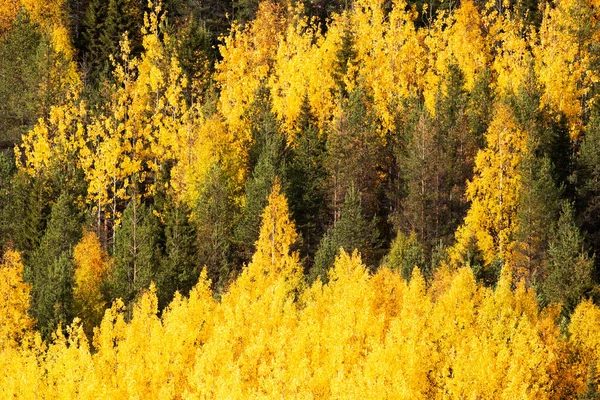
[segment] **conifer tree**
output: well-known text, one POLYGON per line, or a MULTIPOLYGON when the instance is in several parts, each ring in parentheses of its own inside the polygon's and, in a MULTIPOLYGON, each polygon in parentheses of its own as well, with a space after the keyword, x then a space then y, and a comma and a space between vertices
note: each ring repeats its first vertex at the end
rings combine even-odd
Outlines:
POLYGON ((132 200, 126 208, 121 219, 121 223, 116 231, 114 256, 114 265, 110 282, 110 300, 121 298, 125 304, 131 304, 142 290, 148 288, 151 282, 157 279, 157 269, 160 258, 160 249, 158 248, 159 228, 156 218, 149 207, 139 203, 134 208, 132 200))
POLYGON ((81 218, 77 211, 70 195, 62 193, 52 208, 49 221, 39 246, 32 255, 26 269, 26 276, 32 284, 32 313, 38 324, 40 330, 47 338, 61 323, 63 327, 72 322, 73 314, 73 276, 75 268, 72 258, 74 248, 81 236, 81 218))
POLYGON ((20 137, 24 132, 32 127, 41 115, 39 91, 45 68, 38 57, 42 44, 42 36, 25 11, 21 11, 17 16, 11 29, 4 35, 0 35, 0 149, 6 149, 11 148, 20 141, 20 137), (15 54, 20 54, 16 58, 15 54))
MULTIPOLYGON (((576 203, 578 219, 578 223, 585 235, 586 241, 591 251, 597 255, 600 255, 600 118, 597 114, 592 117, 588 125, 585 136, 581 144, 580 151, 576 161, 576 167, 574 177, 576 194, 577 198, 576 203)), ((596 259, 596 266, 595 273, 598 274, 598 259, 596 259)))
POLYGON ((196 246, 197 233, 194 225, 189 218, 190 213, 186 205, 168 198, 166 208, 163 212, 165 242, 164 247, 164 253, 156 277, 159 301, 159 309, 162 309, 171 302, 176 291, 183 295, 187 295, 198 279, 199 271, 198 263, 201 262, 196 246))
POLYGON ((246 184, 246 196, 241 218, 235 229, 234 234, 239 256, 242 261, 248 262, 253 254, 260 227, 260 216, 267 203, 267 198, 272 189, 272 185, 276 175, 285 176, 285 159, 286 145, 285 138, 278 131, 278 126, 275 117, 269 109, 269 95, 263 92, 254 104, 251 111, 252 131, 255 143, 249 154, 251 160, 256 159, 252 174, 246 184))
POLYGON ((559 209, 559 201, 562 190, 556 186, 553 177, 553 170, 550 160, 546 157, 538 159, 529 153, 524 159, 519 169, 522 177, 522 186, 517 207, 518 232, 515 238, 517 242, 513 251, 514 265, 518 276, 525 278, 529 282, 535 282, 546 275, 543 269, 543 260, 548 249, 549 241, 552 236, 550 227, 554 226, 558 219, 559 209))
POLYGON ((217 290, 224 288, 232 278, 232 274, 236 271, 236 267, 233 263, 233 232, 235 213, 235 208, 233 202, 233 195, 223 171, 217 164, 209 173, 203 186, 194 213, 194 222, 196 229, 197 262, 199 266, 206 267, 207 275, 217 290))
POLYGON ((344 195, 353 184, 362 195, 364 209, 367 216, 375 216, 380 210, 379 202, 384 176, 384 172, 391 163, 389 148, 385 146, 377 129, 376 118, 372 111, 372 101, 362 88, 355 88, 343 104, 328 133, 327 140, 327 156, 325 164, 330 177, 330 195, 331 206, 334 212, 334 219, 338 220, 344 199, 344 195))
POLYGON ((377 252, 379 245, 379 234, 374 220, 369 221, 364 213, 362 205, 360 192, 353 187, 351 187, 346 196, 339 220, 330 228, 322 239, 315 255, 315 263, 311 272, 311 276, 313 279, 319 276, 325 278, 327 272, 333 265, 336 256, 342 248, 347 252, 358 250, 362 257, 368 265, 372 265, 376 262, 377 252))
POLYGON ((578 304, 585 296, 589 296, 594 287, 593 276, 594 259, 588 255, 584 247, 583 238, 575 223, 573 206, 569 203, 564 203, 558 223, 553 233, 548 252, 547 268, 548 274, 542 288, 542 292, 546 300, 551 303, 559 303, 563 305, 563 315, 570 315, 578 304))
POLYGON ((467 180, 471 178, 473 173, 473 160, 482 139, 469 129, 467 109, 468 95, 464 88, 464 79, 457 65, 451 65, 443 83, 448 93, 443 93, 441 84, 436 99, 435 115, 433 115, 425 108, 418 105, 414 105, 414 115, 409 123, 406 147, 401 149, 398 162, 402 170, 406 188, 406 194, 402 201, 401 229, 415 231, 424 247, 427 257, 435 246, 441 241, 447 245, 451 244, 454 232, 464 217, 468 208, 464 194, 467 180))
POLYGON ((327 172, 325 168, 326 150, 326 142, 324 135, 320 135, 306 99, 305 99, 299 121, 301 131, 296 138, 296 146, 292 148, 288 172, 290 208, 300 234, 301 252, 301 257, 305 257, 305 268, 309 266, 315 253, 320 239, 323 235, 325 226, 323 222, 328 218, 327 201, 327 191, 328 187, 327 172))
POLYGON ((10 196, 12 189, 11 183, 15 170, 13 159, 4 152, 0 151, 0 256, 2 255, 10 239, 10 226, 12 217, 8 213, 10 203, 12 200, 10 196))

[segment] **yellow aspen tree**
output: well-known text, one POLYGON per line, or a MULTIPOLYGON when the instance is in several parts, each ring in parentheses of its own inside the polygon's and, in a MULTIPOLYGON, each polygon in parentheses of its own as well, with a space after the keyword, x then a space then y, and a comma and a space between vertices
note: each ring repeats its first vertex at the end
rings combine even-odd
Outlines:
MULTIPOLYGON (((197 133, 193 129, 193 114, 186 105, 182 91, 187 82, 174 55, 170 57, 166 45, 169 36, 158 31, 164 17, 160 3, 154 6, 150 3, 151 12, 145 15, 142 31, 144 51, 139 58, 131 58, 130 42, 125 38, 121 43, 121 61, 115 64, 114 79, 117 84, 113 86, 108 111, 95 117, 90 124, 80 150, 80 163, 88 182, 88 202, 95 205, 99 221, 102 212, 112 218, 119 218, 118 200, 138 199, 143 196, 152 195, 156 189, 157 175, 162 164, 168 160, 180 161, 189 165, 189 154, 182 154, 181 148, 196 139, 197 133)), ((176 185, 177 190, 185 192, 187 188, 176 185)))
POLYGON ((93 361, 86 335, 77 318, 73 324, 66 329, 66 336, 60 328, 55 333, 42 360, 41 371, 45 371, 44 383, 45 385, 44 396, 65 400, 75 398, 93 398, 94 394, 93 376, 93 361))
POLYGON ((100 290, 100 285, 107 276, 109 269, 109 262, 108 255, 101 245, 100 241, 95 233, 91 231, 86 231, 81 240, 75 247, 73 251, 73 256, 75 263, 75 271, 74 275, 75 281, 73 289, 74 305, 76 315, 82 320, 82 326, 89 339, 93 334, 93 328, 97 326, 101 322, 106 306, 103 296, 100 290))
POLYGON ((496 17, 491 28, 492 36, 498 45, 498 51, 492 63, 492 68, 496 75, 495 90, 501 99, 511 95, 516 95, 519 91, 527 86, 534 60, 530 49, 533 35, 527 28, 523 26, 522 22, 501 15, 496 17))
POLYGON ((12 0, 0 0, 0 39, 2 39, 5 33, 11 28, 14 21, 19 11, 20 7, 20 3, 16 1, 12 0))
POLYGON ((424 73, 425 63, 423 46, 421 44, 421 33, 416 30, 414 22, 417 16, 416 9, 408 7, 404 0, 394 1, 390 15, 385 14, 383 0, 361 0, 354 3, 355 10, 350 17, 356 55, 356 59, 348 72, 349 92, 356 84, 365 87, 368 94, 372 96, 376 113, 381 121, 382 135, 395 127, 397 113, 401 110, 402 100, 414 96, 422 85, 419 81, 424 73))
POLYGON ((290 143, 294 142, 294 135, 298 133, 297 119, 300 115, 303 103, 307 98, 311 109, 318 120, 321 130, 334 113, 337 87, 335 76, 337 65, 337 54, 341 47, 340 26, 340 17, 334 16, 335 20, 329 25, 327 35, 323 36, 313 22, 303 15, 303 7, 299 6, 293 9, 287 29, 278 48, 272 75, 269 80, 269 85, 272 95, 273 109, 283 126, 290 143))
POLYGON ((518 168, 524 154, 528 151, 526 134, 520 129, 510 108, 502 103, 497 103, 492 121, 485 135, 487 147, 479 151, 475 160, 475 174, 472 181, 468 183, 466 196, 471 203, 463 224, 456 232, 456 244, 450 251, 452 260, 459 264, 465 263, 470 244, 474 241, 481 253, 486 267, 490 266, 495 259, 510 262, 510 251, 518 225, 516 214, 517 201, 521 185, 520 175, 518 168))
POLYGON ((578 379, 579 386, 575 389, 580 393, 586 389, 586 384, 592 389, 596 391, 600 389, 600 383, 597 378, 597 372, 600 365, 600 309, 590 300, 585 300, 580 303, 572 314, 569 329, 570 336, 569 341, 576 356, 574 359, 575 367, 573 372, 578 379))
POLYGON ((238 154, 237 158, 245 161, 247 149, 251 141, 249 126, 246 120, 246 113, 253 102, 258 89, 267 82, 275 61, 276 54, 286 23, 281 7, 270 1, 264 1, 259 4, 256 18, 243 28, 236 24, 232 26, 229 36, 223 38, 223 45, 218 46, 223 60, 215 65, 216 70, 215 79, 220 88, 219 110, 234 138, 233 151, 238 154))
POLYGON ((546 105, 556 112, 564 113, 569 123, 571 137, 576 138, 582 129, 584 114, 588 113, 593 99, 588 98, 588 94, 592 86, 599 81, 598 71, 592 66, 596 63, 597 56, 593 51, 593 47, 600 37, 600 30, 597 22, 600 15, 597 10, 599 5, 597 1, 584 1, 560 0, 554 8, 547 4, 539 34, 539 41, 534 48, 535 56, 535 66, 538 79, 543 86, 543 94, 540 100, 542 106, 546 105))
POLYGON ((205 344, 197 359, 192 375, 192 393, 199 397, 220 397, 225 396, 244 397, 265 395, 273 382, 269 379, 277 370, 279 350, 291 345, 293 327, 297 321, 292 292, 298 288, 302 275, 297 252, 292 252, 291 247, 296 241, 297 235, 290 217, 286 198, 281 192, 281 185, 276 181, 268 198, 268 204, 264 211, 257 249, 250 264, 245 267, 238 278, 223 297, 215 316, 215 336, 205 344))
POLYGON ((457 64, 464 77, 464 88, 467 92, 472 90, 479 74, 487 65, 492 56, 489 54, 486 38, 483 32, 484 22, 478 10, 471 1, 466 1, 453 13, 439 15, 426 31, 426 36, 422 39, 426 50, 427 66, 421 78, 423 89, 424 102, 430 114, 435 115, 436 102, 440 91, 442 95, 447 96, 447 89, 445 78, 450 72, 449 68, 453 64, 457 64))
POLYGON ((51 107, 48 117, 39 120, 32 130, 23 136, 21 145, 15 147, 15 156, 18 167, 26 172, 31 176, 41 176, 44 172, 56 167, 63 168, 68 168, 75 159, 76 152, 81 144, 85 133, 85 128, 83 122, 87 114, 86 103, 77 101, 77 92, 65 104, 51 107))
POLYGON ((4 254, 0 268, 0 349, 17 346, 22 339, 33 326, 34 322, 28 315, 30 296, 30 286, 23 281, 23 266, 20 254, 13 250, 9 250, 4 254))

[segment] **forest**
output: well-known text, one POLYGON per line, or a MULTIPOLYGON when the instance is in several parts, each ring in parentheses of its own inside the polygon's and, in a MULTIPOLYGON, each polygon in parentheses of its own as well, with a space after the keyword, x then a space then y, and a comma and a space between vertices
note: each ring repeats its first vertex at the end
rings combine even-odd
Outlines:
POLYGON ((129 398, 196 399, 205 398, 474 398, 600 399, 600 2, 595 0, 0 0, 0 398, 129 398))

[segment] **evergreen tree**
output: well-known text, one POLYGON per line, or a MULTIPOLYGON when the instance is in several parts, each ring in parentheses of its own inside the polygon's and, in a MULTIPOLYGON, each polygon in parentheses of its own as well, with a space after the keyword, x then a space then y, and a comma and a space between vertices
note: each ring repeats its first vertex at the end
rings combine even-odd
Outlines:
POLYGON ((151 282, 157 278, 157 268, 160 258, 160 252, 157 241, 160 235, 158 223, 150 208, 143 204, 138 203, 135 208, 132 200, 127 206, 121 219, 121 223, 116 231, 115 238, 114 265, 110 285, 110 294, 111 300, 121 298, 126 304, 130 305, 141 291, 148 288, 151 282))
POLYGON ((547 264, 548 276, 542 287, 542 292, 546 301, 553 303, 559 303, 563 305, 563 315, 570 315, 577 305, 585 296, 589 296, 594 286, 592 275, 593 271, 594 259, 589 257, 584 248, 583 238, 575 223, 573 208, 570 203, 564 203, 556 228, 552 233, 552 239, 549 246, 547 264))
POLYGON ((0 151, 0 257, 2 256, 8 244, 10 232, 10 225, 12 216, 8 214, 8 209, 11 198, 10 196, 11 192, 11 183, 14 173, 15 175, 14 157, 11 157, 4 152, 0 151))
POLYGON ((377 122, 371 108, 371 100, 362 89, 358 88, 351 92, 348 99, 344 101, 341 111, 334 121, 327 137, 327 156, 325 164, 330 177, 330 198, 331 206, 334 212, 334 220, 338 219, 344 200, 344 195, 353 184, 361 193, 365 212, 370 217, 377 215, 381 212, 380 203, 382 196, 382 184, 385 177, 384 171, 388 171, 391 164, 391 155, 377 129, 377 122))
POLYGON ((42 115, 39 107, 41 100, 39 96, 40 87, 44 73, 49 74, 44 65, 38 57, 42 47, 42 37, 37 26, 31 22, 26 12, 22 11, 18 15, 11 28, 5 35, 0 38, 0 150, 12 149, 20 140, 21 135, 33 126, 42 115))
POLYGON ((327 203, 327 172, 324 165, 326 154, 326 139, 320 135, 310 111, 307 101, 305 100, 300 118, 301 133, 297 137, 296 147, 292 149, 290 163, 288 171, 290 208, 300 236, 301 250, 300 254, 304 259, 304 268, 309 268, 325 228, 323 221, 327 220, 328 216, 327 203))
POLYGON ((369 221, 365 215, 362 206, 360 194, 355 188, 351 187, 346 195, 340 218, 327 232, 321 241, 315 256, 314 266, 310 274, 312 279, 314 279, 319 276, 323 279, 325 279, 327 272, 333 265, 336 256, 341 248, 348 252, 352 252, 357 248, 363 261, 368 265, 373 265, 377 262, 376 257, 379 246, 379 234, 374 220, 369 221))
POLYGON ((173 294, 177 291, 183 295, 187 295, 198 279, 199 274, 198 261, 198 254, 196 246, 196 230, 189 218, 190 212, 183 203, 176 203, 173 199, 169 199, 167 209, 163 211, 165 243, 164 248, 164 254, 161 260, 161 264, 156 276, 159 301, 159 309, 163 309, 173 299, 173 294))
POLYGON ((210 172, 202 189, 194 214, 194 221, 196 225, 196 245, 198 249, 198 265, 207 268, 208 277, 212 282, 215 289, 223 289, 233 277, 234 268, 233 259, 233 243, 234 210, 233 197, 222 170, 219 166, 215 166, 210 172))
POLYGON ((402 276, 405 280, 409 281, 412 276, 413 270, 416 267, 420 268, 421 272, 424 276, 431 276, 431 271, 425 262, 425 255, 422 247, 418 240, 416 233, 411 232, 409 236, 399 231, 391 246, 389 253, 382 259, 382 264, 392 269, 399 270, 402 276))
POLYGON ((251 165, 254 165, 252 175, 247 182, 245 192, 246 196, 241 218, 234 231, 234 235, 240 263, 249 261, 255 249, 255 244, 258 238, 262 211, 266 205, 268 195, 271 191, 275 176, 285 176, 286 166, 285 162, 286 152, 286 143, 285 138, 278 130, 278 124, 269 106, 269 94, 261 91, 251 109, 249 117, 251 121, 252 135, 255 143, 249 153, 251 165))
POLYGON ((549 158, 537 159, 530 153, 524 159, 520 167, 521 175, 521 190, 517 207, 518 231, 516 238, 514 264, 519 274, 530 282, 534 282, 545 275, 542 263, 546 253, 551 235, 550 227, 555 225, 559 214, 559 201, 562 190, 556 186, 553 177, 553 169, 549 158))
POLYGON ((62 193, 52 208, 48 224, 39 246, 34 252, 30 261, 26 263, 25 276, 32 284, 32 304, 31 309, 33 317, 37 320, 38 326, 43 335, 47 337, 54 332, 60 322, 64 327, 72 322, 73 314, 73 291, 72 293, 74 266, 72 256, 73 248, 80 239, 82 218, 78 212, 70 195, 62 193))
POLYGON ((431 251, 440 241, 446 245, 451 245, 455 231, 465 216, 468 206, 464 193, 466 189, 466 182, 472 177, 474 157, 482 141, 478 133, 469 130, 467 109, 468 97, 463 88, 464 80, 458 66, 452 65, 447 78, 447 94, 438 91, 435 115, 430 115, 426 108, 417 105, 416 114, 409 123, 407 145, 399 155, 398 162, 403 170, 406 195, 402 202, 402 214, 400 218, 399 230, 414 231, 425 248, 425 254, 429 255, 431 251))
MULTIPOLYGON (((23 254, 23 258, 26 266, 28 265, 33 251, 38 247, 45 228, 45 219, 47 215, 47 204, 49 197, 47 193, 47 188, 42 179, 31 178, 23 171, 19 171, 12 177, 9 198, 5 210, 7 217, 5 229, 7 236, 14 246, 14 248, 23 254)), ((26 280, 30 278, 27 267, 24 270, 26 280)))
MULTIPOLYGON (((586 240, 590 250, 597 255, 600 254, 600 116, 596 114, 592 118, 587 128, 586 134, 581 145, 579 155, 576 161, 577 164, 574 176, 577 197, 576 204, 578 212, 578 219, 579 225, 585 234, 586 240)), ((595 272, 597 280, 599 271, 598 260, 597 258, 595 272)))

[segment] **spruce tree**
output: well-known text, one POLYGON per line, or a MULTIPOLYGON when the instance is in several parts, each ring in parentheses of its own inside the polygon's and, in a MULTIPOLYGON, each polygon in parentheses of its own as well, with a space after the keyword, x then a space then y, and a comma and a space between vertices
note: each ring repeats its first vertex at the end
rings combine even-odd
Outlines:
POLYGON ((593 271, 594 259, 588 255, 584 248, 583 237, 575 223, 573 207, 570 203, 565 203, 562 208, 561 214, 556 227, 552 233, 552 239, 549 246, 547 264, 548 275, 542 287, 542 292, 546 301, 550 303, 559 303, 563 305, 563 315, 568 316, 585 296, 589 296, 594 286, 592 275, 593 271))
POLYGON ((198 254, 196 246, 196 230, 189 218, 190 210, 182 203, 178 203, 168 198, 167 209, 163 211, 164 231, 164 254, 162 258, 156 275, 157 291, 159 299, 159 309, 163 309, 172 299, 176 291, 186 296, 198 280, 199 273, 198 260, 198 254))
POLYGON ((127 305, 131 304, 142 290, 147 289, 152 281, 156 279, 157 268, 160 258, 160 251, 158 246, 159 228, 156 218, 148 206, 138 203, 135 208, 132 199, 127 206, 122 216, 120 225, 116 230, 115 239, 114 266, 110 284, 110 294, 111 300, 121 298, 127 305))
POLYGON ((249 153, 250 162, 253 167, 252 174, 246 184, 246 195, 241 218, 235 227, 234 234, 237 249, 238 263, 249 262, 255 250, 255 244, 258 239, 262 212, 267 203, 267 197, 271 191, 275 176, 285 177, 286 165, 285 161, 287 148, 285 138, 279 131, 279 126, 274 114, 270 111, 269 92, 262 88, 249 113, 254 144, 249 153))
POLYGON ((344 195, 353 184, 361 193, 364 209, 367 215, 371 217, 381 212, 380 201, 382 194, 384 175, 381 171, 387 171, 391 162, 391 154, 388 147, 384 146, 381 136, 377 129, 377 122, 371 108, 372 100, 362 89, 355 89, 350 94, 348 99, 343 102, 343 107, 328 133, 327 142, 327 155, 325 163, 330 179, 330 203, 334 213, 334 219, 338 219, 344 200, 344 195))
POLYGON ((324 165, 326 154, 326 139, 320 135, 310 111, 307 101, 305 99, 300 120, 301 131, 297 138, 296 146, 291 150, 290 163, 287 173, 289 184, 289 196, 290 208, 300 236, 301 250, 300 254, 304 261, 305 268, 309 267, 325 228, 324 221, 328 219, 327 200, 327 172, 324 165))
POLYGON ((42 115, 40 105, 41 101, 40 92, 43 77, 48 73, 46 64, 40 62, 39 55, 42 51, 42 37, 37 26, 31 22, 26 12, 21 10, 14 22, 12 27, 0 40, 0 150, 5 151, 13 148, 21 139, 21 135, 28 131, 42 115))
POLYGON ((340 218, 327 232, 323 238, 315 255, 314 265, 310 274, 311 278, 314 279, 319 276, 325 280, 327 272, 333 265, 336 256, 340 249, 344 249, 347 253, 351 253, 357 248, 360 253, 363 261, 368 265, 373 265, 377 262, 376 257, 379 246, 379 234, 374 220, 368 220, 363 211, 360 194, 361 193, 352 186, 346 195, 340 218))
POLYGON ((542 264, 551 238, 551 231, 549 227, 554 226, 559 216, 559 201, 562 191, 555 183, 553 177, 553 169, 550 160, 546 157, 539 159, 529 153, 522 162, 520 167, 521 175, 521 189, 517 209, 518 224, 519 228, 517 232, 514 262, 519 274, 529 282, 536 282, 539 277, 545 275, 542 264))
POLYGON ((70 195, 63 192, 53 206, 47 226, 38 248, 34 251, 30 261, 26 263, 25 275, 32 284, 32 315, 37 320, 40 331, 47 337, 62 323, 63 327, 72 322, 73 315, 72 310, 73 296, 72 291, 74 267, 72 256, 73 248, 80 239, 82 218, 78 212, 70 195))
POLYGON ((232 193, 221 168, 217 164, 210 172, 203 187, 194 212, 194 220, 196 227, 196 244, 198 251, 198 263, 200 267, 206 267, 208 276, 216 290, 221 290, 231 281, 235 271, 233 261, 233 231, 235 212, 232 193))
MULTIPOLYGON (((578 213, 578 219, 579 225, 585 234, 587 244, 590 250, 597 255, 600 254, 600 115, 595 114, 592 118, 587 127, 586 134, 581 145, 579 155, 576 161, 577 166, 573 178, 576 189, 576 205, 578 213)), ((595 272, 597 280, 599 268, 597 258, 595 272)))
POLYGON ((11 191, 11 181, 15 171, 14 160, 13 162, 14 157, 11 157, 5 152, 0 151, 0 258, 8 246, 10 231, 10 225, 12 217, 8 212, 8 209, 11 199, 10 195, 11 191))

